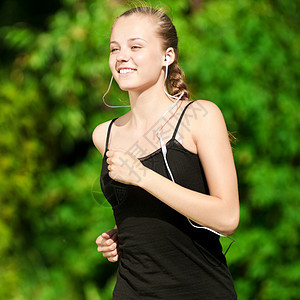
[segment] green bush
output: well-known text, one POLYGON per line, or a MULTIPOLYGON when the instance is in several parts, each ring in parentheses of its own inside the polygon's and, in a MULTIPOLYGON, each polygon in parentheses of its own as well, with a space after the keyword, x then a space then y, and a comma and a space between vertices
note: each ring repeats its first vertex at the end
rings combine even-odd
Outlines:
MULTIPOLYGON (((100 300, 111 299, 117 265, 107 262, 96 250, 95 238, 102 232, 114 226, 112 213, 99 189, 99 175, 102 157, 92 145, 91 134, 96 125, 123 113, 127 109, 110 110, 101 103, 101 98, 109 83, 108 48, 110 28, 115 17, 126 9, 122 2, 94 0, 85 1, 65 0, 61 9, 51 16, 48 28, 38 32, 25 24, 0 27, 0 34, 5 53, 11 53, 0 68, 0 123, 1 127, 0 192, 1 201, 0 220, 0 299, 73 299, 100 300)), ((165 1, 160 3, 171 6, 179 37, 180 61, 194 99, 209 99, 222 109, 228 128, 238 139, 234 152, 239 181, 241 210, 241 223, 235 235, 237 242, 226 255, 240 299, 284 300, 298 299, 300 275, 299 240, 300 219, 299 214, 300 182, 300 145, 298 134, 300 128, 299 77, 299 3, 280 0, 202 1, 200 7, 197 1, 165 1)), ((108 98, 109 103, 117 103, 119 98, 126 99, 126 94, 120 92, 114 83, 108 98)), ((154 6, 159 2, 151 1, 154 6)))

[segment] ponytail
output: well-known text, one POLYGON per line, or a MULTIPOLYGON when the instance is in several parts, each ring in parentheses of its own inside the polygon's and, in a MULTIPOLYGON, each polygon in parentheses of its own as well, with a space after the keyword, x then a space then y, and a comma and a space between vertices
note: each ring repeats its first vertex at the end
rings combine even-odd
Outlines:
POLYGON ((184 72, 183 72, 176 59, 169 67, 169 72, 166 83, 167 84, 167 88, 172 96, 173 95, 181 94, 183 91, 184 93, 181 99, 184 100, 190 100, 190 94, 187 89, 187 86, 184 80, 184 72))

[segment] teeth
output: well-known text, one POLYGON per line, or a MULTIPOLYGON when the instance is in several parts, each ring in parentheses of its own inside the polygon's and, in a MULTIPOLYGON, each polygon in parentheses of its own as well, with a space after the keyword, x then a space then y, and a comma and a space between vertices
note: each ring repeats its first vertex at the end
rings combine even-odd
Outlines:
POLYGON ((132 69, 121 69, 120 72, 122 74, 124 74, 135 71, 132 69))

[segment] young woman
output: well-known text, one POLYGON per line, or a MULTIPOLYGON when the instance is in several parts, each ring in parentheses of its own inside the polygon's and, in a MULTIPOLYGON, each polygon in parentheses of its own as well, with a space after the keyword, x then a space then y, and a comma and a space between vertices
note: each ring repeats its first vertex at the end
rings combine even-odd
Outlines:
POLYGON ((103 156, 101 176, 101 188, 112 207, 117 227, 104 233, 97 238, 98 251, 111 261, 119 261, 116 284, 112 299, 237 299, 234 287, 219 240, 219 234, 231 235, 239 224, 239 203, 236 172, 227 130, 221 111, 213 102, 203 100, 191 101, 178 64, 178 42, 176 30, 169 17, 161 11, 146 7, 138 7, 130 10, 118 17, 113 26, 111 35, 109 64, 114 78, 122 90, 128 91, 131 110, 118 118, 97 126, 93 133, 93 142, 103 156))

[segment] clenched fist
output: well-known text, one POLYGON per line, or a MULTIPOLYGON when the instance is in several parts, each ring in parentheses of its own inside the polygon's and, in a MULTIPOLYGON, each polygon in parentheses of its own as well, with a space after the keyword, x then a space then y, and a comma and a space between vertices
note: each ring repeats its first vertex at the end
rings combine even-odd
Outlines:
POLYGON ((114 262, 118 261, 119 256, 118 243, 118 232, 117 228, 114 228, 103 233, 96 239, 96 243, 98 246, 97 251, 102 253, 104 257, 106 257, 110 262, 114 262))
POLYGON ((118 150, 110 150, 106 153, 109 175, 112 179, 120 182, 125 184, 138 185, 142 182, 141 181, 145 176, 148 169, 140 162, 140 160, 130 153, 118 150))

